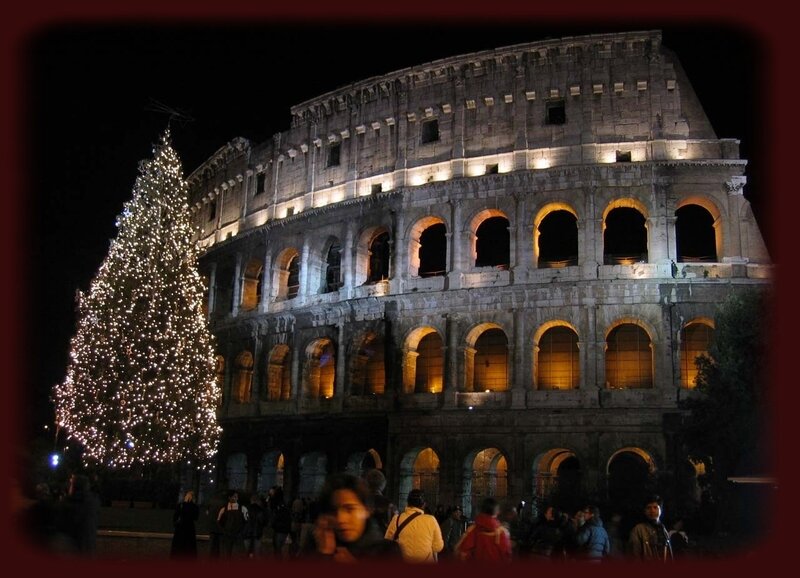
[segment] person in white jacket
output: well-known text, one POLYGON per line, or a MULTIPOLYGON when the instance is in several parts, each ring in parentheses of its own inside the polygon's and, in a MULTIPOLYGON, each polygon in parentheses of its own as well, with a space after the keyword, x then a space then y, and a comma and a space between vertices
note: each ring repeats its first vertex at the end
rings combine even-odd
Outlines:
POLYGON ((405 511, 394 516, 389 524, 385 535, 386 539, 395 540, 399 543, 404 561, 415 563, 436 563, 438 553, 442 551, 444 544, 439 524, 435 517, 424 513, 425 501, 423 490, 415 489, 409 492, 405 511))

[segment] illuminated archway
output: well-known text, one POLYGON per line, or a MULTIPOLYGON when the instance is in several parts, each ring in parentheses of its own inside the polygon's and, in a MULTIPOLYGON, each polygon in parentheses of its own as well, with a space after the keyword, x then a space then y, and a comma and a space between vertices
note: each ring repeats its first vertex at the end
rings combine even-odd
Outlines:
POLYGON ((473 328, 467 335, 465 351, 465 383, 466 391, 506 391, 508 387, 508 340, 504 331, 497 325, 493 323, 483 323, 473 328))
POLYGON ((377 451, 372 448, 366 451, 353 453, 349 456, 347 461, 346 472, 357 477, 363 477, 366 472, 372 469, 383 469, 383 463, 377 451))
POLYGON ((383 337, 373 333, 368 333, 363 338, 360 345, 353 356, 351 378, 351 395, 382 395, 385 391, 386 376, 385 359, 385 343, 383 337))
POLYGON ((262 293, 262 276, 263 264, 262 260, 252 259, 245 266, 242 280, 241 299, 241 309, 245 311, 250 311, 256 309, 261 299, 262 293))
POLYGON ((563 448, 554 448, 537 456, 533 462, 534 485, 533 492, 540 502, 546 502, 555 503, 558 507, 571 509, 580 496, 582 480, 580 462, 573 450, 563 448))
POLYGON ((271 487, 276 486, 284 487, 284 457, 280 450, 275 449, 267 452, 262 455, 257 486, 258 493, 266 493, 271 487))
POLYGON ((606 338, 606 387, 610 389, 628 389, 653 388, 653 353, 652 342, 648 333, 641 325, 635 322, 621 322, 611 329, 606 338))
POLYGON ((439 468, 440 462, 437 454, 431 447, 425 448, 415 448, 407 452, 401 461, 400 468, 398 504, 401 512, 406 505, 408 494, 412 489, 419 489, 423 490, 428 504, 437 504, 439 500, 439 468))
POLYGON ((508 495, 508 466, 506 458, 498 448, 487 448, 482 450, 473 451, 465 458, 463 475, 462 506, 465 516, 477 515, 482 500, 487 497, 493 497, 501 501, 508 495))
POLYGON ((411 332, 407 338, 404 349, 403 376, 403 393, 440 393, 443 389, 444 365, 444 346, 442 338, 434 328, 426 326, 418 328, 411 332))
POLYGON ((718 262, 723 252, 723 221, 721 213, 715 202, 705 197, 697 195, 691 195, 681 199, 676 206, 675 237, 678 262, 718 262))
POLYGON ((234 391, 233 397, 237 402, 242 403, 250 401, 252 386, 253 362, 253 355, 248 351, 243 351, 237 357, 235 363, 235 381, 233 385, 234 391))
POLYGON ((618 199, 608 205, 603 214, 603 246, 604 264, 609 265, 626 265, 648 261, 647 209, 641 202, 635 199, 618 199))
POLYGON ((625 447, 615 452, 609 459, 606 466, 608 497, 610 502, 616 510, 638 516, 642 510, 642 505, 646 496, 654 492, 656 465, 651 455, 646 451, 638 447, 625 447))
POLYGON ((698 318, 690 321, 681 329, 680 338, 680 356, 681 386, 685 388, 694 388, 699 371, 695 361, 699 356, 707 355, 714 336, 714 321, 709 318, 698 318))
POLYGON ((299 485, 297 495, 300 497, 312 498, 319 495, 327 476, 327 456, 321 452, 309 452, 300 457, 298 468, 299 478, 299 485))
POLYGON ((561 390, 578 388, 580 383, 580 366, 578 336, 575 328, 566 322, 560 321, 551 321, 542 325, 537 331, 534 337, 534 378, 536 388, 540 390, 554 389, 561 390))
POLYGON ((577 213, 570 205, 562 202, 548 204, 539 211, 534 221, 534 257, 538 268, 561 268, 578 264, 578 236, 577 213))
POLYGON ((247 456, 243 453, 239 452, 229 455, 226 461, 226 475, 227 489, 232 490, 244 490, 247 482, 247 456))
POLYGON ((267 370, 267 397, 268 401, 287 400, 291 398, 291 382, 290 380, 291 370, 290 366, 291 354, 290 348, 284 344, 279 344, 272 348, 269 358, 267 370))
POLYGON ((291 299, 297 296, 299 290, 300 256, 299 252, 294 248, 288 248, 281 252, 276 261, 275 279, 274 284, 278 289, 277 296, 277 300, 286 300, 291 299))
POLYGON ((304 396, 308 398, 331 398, 334 393, 336 358, 335 357, 335 348, 331 339, 321 338, 311 342, 306 349, 305 378, 304 396))

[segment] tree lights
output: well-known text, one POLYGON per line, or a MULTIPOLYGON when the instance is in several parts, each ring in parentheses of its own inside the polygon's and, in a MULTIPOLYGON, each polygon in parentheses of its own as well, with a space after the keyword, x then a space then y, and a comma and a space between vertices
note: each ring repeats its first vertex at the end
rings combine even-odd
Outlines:
POLYGON ((188 190, 177 153, 172 149, 168 129, 154 149, 154 159, 141 162, 131 201, 127 202, 117 222, 118 234, 87 293, 79 292, 77 330, 71 342, 70 359, 65 380, 54 388, 57 424, 84 447, 84 462, 119 467, 159 463, 190 463, 199 469, 208 465, 217 448, 220 432, 215 413, 220 391, 215 379, 215 353, 202 306, 204 287, 197 269, 198 248, 193 240, 188 209, 188 190))

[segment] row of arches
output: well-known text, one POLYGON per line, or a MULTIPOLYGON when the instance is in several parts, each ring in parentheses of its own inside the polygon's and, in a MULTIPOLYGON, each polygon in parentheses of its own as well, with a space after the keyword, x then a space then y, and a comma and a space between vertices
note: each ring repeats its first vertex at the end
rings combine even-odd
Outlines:
MULTIPOLYGON (((542 390, 576 390, 581 384, 581 343, 577 330, 568 322, 555 320, 542 325, 534 334, 533 361, 534 388, 542 390)), ((618 389, 651 388, 654 382, 652 339, 646 328, 639 324, 624 320, 608 330, 605 341, 605 387, 618 389)), ((463 347, 464 391, 506 392, 510 386, 510 344, 505 331, 496 323, 482 323, 468 331, 463 347)), ((441 334, 434 327, 422 326, 409 332, 402 349, 402 393, 441 393, 445 386, 446 349, 441 334)), ((387 345, 383 335, 367 331, 351 350, 346 374, 347 392, 350 396, 381 395, 387 392, 387 345)), ((300 384, 303 398, 333 398, 336 388, 337 346, 331 338, 313 339, 302 351, 300 384)), ((713 321, 704 317, 689 321, 679 332, 681 386, 688 388, 694 387, 697 375, 696 357, 707 354, 713 337, 713 321)), ((268 402, 292 399, 292 350, 287 344, 276 344, 266 356, 264 393, 258 396, 268 402)), ((236 356, 231 383, 233 400, 242 403, 251 401, 254 363, 251 351, 242 351, 236 356)), ((219 355, 217 368, 220 384, 225 382, 225 360, 219 355)))
MULTIPOLYGON (((311 293, 327 293, 337 291, 345 284, 344 248, 340 240, 332 235, 323 246, 321 255, 313 254, 305 260, 298 247, 288 247, 279 252, 267 276, 263 257, 249 259, 242 268, 239 307, 245 311, 255 309, 264 298, 264 282, 270 282, 273 288, 271 298, 277 301, 294 299, 300 293, 302 268, 308 268, 310 277, 307 290, 311 293)), ((649 261, 647 212, 642 204, 630 198, 613 202, 602 216, 603 263, 623 265, 649 261)), ((577 265, 579 248, 578 214, 568 203, 550 203, 540 211, 533 223, 533 249, 537 268, 558 268, 577 265)), ((675 233, 678 262, 717 262, 721 248, 719 211, 709 202, 698 203, 690 202, 676 209, 675 233)), ((448 245, 452 236, 443 217, 428 215, 414 222, 408 230, 407 267, 409 276, 423 278, 447 275, 451 260, 448 245)), ((471 234, 470 261, 475 268, 490 267, 503 270, 511 265, 510 219, 500 209, 487 209, 474 216, 469 225, 471 234)), ((354 248, 354 285, 370 285, 389 279, 394 252, 389 227, 378 226, 363 232, 354 248)), ((232 272, 223 270, 217 275, 215 290, 223 310, 234 296, 232 272)))
MULTIPOLYGON (((485 447, 472 450, 460 459, 460 463, 452 464, 447 469, 455 471, 455 487, 449 489, 466 513, 475 512, 483 498, 491 496, 501 500, 510 496, 509 455, 499 447, 485 447)), ((530 487, 517 488, 514 494, 518 496, 569 503, 597 488, 587 488, 585 461, 571 448, 555 447, 537 455, 532 459, 530 487)), ((621 447, 606 458, 603 472, 608 500, 617 504, 637 504, 656 471, 656 463, 651 454, 641 447, 621 447)), ((432 447, 415 447, 405 452, 400 459, 395 494, 401 507, 411 489, 423 489, 430 505, 439 504, 443 466, 438 453, 432 447)), ((313 451, 301 455, 297 462, 297 478, 294 483, 294 493, 302 497, 312 497, 320 491, 330 470, 325 452, 313 451)), ((256 474, 255 489, 262 493, 275 485, 284 486, 286 463, 284 456, 279 450, 270 450, 262 455, 256 474)), ((248 463, 246 453, 234 453, 228 456, 225 467, 228 488, 246 488, 248 481, 248 463)), ((347 459, 345 471, 359 477, 372 468, 385 469, 378 451, 372 449, 351 454, 347 459)))

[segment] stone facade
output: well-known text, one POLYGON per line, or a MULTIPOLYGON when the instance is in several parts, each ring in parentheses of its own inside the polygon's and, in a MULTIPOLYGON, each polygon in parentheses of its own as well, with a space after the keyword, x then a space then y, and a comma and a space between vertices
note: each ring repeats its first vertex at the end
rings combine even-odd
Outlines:
POLYGON ((486 493, 515 500, 547 497, 560 484, 562 501, 581 494, 613 499, 627 490, 615 477, 615 463, 626 460, 648 474, 677 470, 687 459, 675 453, 671 430, 680 397, 691 394, 693 358, 709 346, 715 305, 729 292, 770 282, 770 260, 743 189, 746 180, 737 140, 717 138, 678 61, 662 44, 659 31, 548 40, 448 58, 358 82, 293 107, 291 128, 260 144, 237 138, 223 147, 189 177, 193 213, 204 254, 200 263, 209 285, 209 318, 218 343, 223 402, 218 414, 224 428, 218 484, 254 491, 281 482, 289 494, 313 495, 328 472, 380 466, 388 476, 390 496, 400 504, 412 485, 427 488, 430 503, 463 504, 469 510, 486 493))

